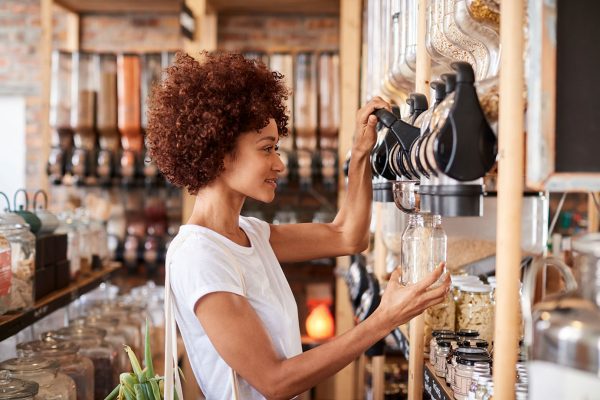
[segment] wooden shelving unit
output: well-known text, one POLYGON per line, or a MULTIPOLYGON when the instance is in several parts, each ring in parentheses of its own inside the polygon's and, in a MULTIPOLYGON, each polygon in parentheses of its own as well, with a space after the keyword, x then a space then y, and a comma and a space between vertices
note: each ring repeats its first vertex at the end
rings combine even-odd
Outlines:
POLYGON ((115 272, 121 268, 121 263, 109 263, 104 269, 92 272, 92 274, 81 278, 75 282, 71 283, 68 287, 52 293, 35 303, 33 309, 25 312, 0 316, 0 341, 10 337, 39 320, 74 301, 82 295, 87 293, 99 286, 103 282, 109 279, 115 272))

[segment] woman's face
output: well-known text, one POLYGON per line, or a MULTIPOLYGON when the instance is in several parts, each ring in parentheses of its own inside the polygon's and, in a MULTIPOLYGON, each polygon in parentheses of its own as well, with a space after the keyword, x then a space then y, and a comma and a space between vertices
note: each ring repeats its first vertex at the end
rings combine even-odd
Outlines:
POLYGON ((225 170, 222 175, 225 183, 232 189, 245 196, 268 203, 274 199, 278 175, 284 171, 285 167, 277 152, 279 138, 277 126, 274 119, 270 119, 268 125, 258 132, 252 131, 244 133, 238 137, 234 154, 225 157, 225 170))

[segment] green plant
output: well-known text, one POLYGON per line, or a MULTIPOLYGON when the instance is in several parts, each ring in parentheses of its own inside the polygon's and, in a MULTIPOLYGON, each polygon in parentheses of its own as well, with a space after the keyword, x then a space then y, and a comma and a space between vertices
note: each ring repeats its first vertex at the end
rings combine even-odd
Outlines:
MULTIPOLYGON (((150 344, 149 327, 148 321, 146 319, 145 334, 145 351, 144 358, 145 368, 142 369, 137 357, 132 349, 128 346, 124 344, 124 350, 128 355, 132 368, 133 372, 125 372, 120 374, 119 384, 115 388, 104 400, 160 400, 164 399, 164 388, 163 386, 164 376, 160 376, 155 373, 153 366, 150 344)), ((183 374, 179 368, 179 373, 184 380, 183 374)), ((179 398, 175 392, 175 399, 179 398)))

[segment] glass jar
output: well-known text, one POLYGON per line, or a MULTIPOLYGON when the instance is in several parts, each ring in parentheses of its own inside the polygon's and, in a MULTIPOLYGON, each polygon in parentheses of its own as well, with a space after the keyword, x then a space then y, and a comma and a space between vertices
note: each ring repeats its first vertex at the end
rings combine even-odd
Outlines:
POLYGON ((427 12, 428 20, 428 28, 426 39, 427 48, 433 60, 440 64, 448 65, 453 61, 462 61, 467 62, 475 67, 476 65, 475 59, 473 54, 455 43, 450 38, 446 36, 445 25, 445 0, 428 0, 427 12))
POLYGON ((11 275, 9 302, 7 309, 8 312, 19 311, 25 311, 31 309, 34 304, 34 289, 36 241, 35 237, 29 229, 27 224, 23 224, 12 222, 4 214, 0 216, 0 233, 10 244, 11 275))
POLYGON ((0 371, 0 400, 33 400, 37 394, 40 386, 35 382, 27 381, 11 378, 9 371, 0 371))
POLYGON ((23 380, 36 382, 39 386, 39 390, 36 399, 68 400, 77 400, 75 383, 70 377, 58 371, 58 363, 41 357, 33 356, 26 356, 3 361, 0 365, 0 370, 5 370, 9 371, 11 377, 23 380))
POLYGON ((120 351, 123 345, 131 343, 131 338, 127 336, 126 330, 119 326, 119 320, 111 317, 91 314, 85 317, 79 317, 70 321, 70 326, 99 328, 106 331, 106 335, 104 336, 104 340, 117 350, 117 357, 115 361, 115 367, 119 370, 126 370, 129 364, 128 357, 125 351, 120 351))
POLYGON ((80 274, 81 264, 79 243, 80 241, 80 234, 76 222, 71 213, 66 212, 58 215, 60 223, 57 233, 67 234, 67 257, 69 261, 70 275, 71 280, 76 280, 80 274))
POLYGON ((123 331, 128 341, 127 344, 138 354, 142 354, 143 350, 143 339, 145 330, 146 312, 142 307, 131 305, 127 305, 114 301, 109 301, 98 303, 89 310, 93 315, 100 315, 106 317, 119 319, 119 326, 123 331))
POLYGON ((489 356, 489 352, 485 348, 464 347, 458 344, 459 347, 453 350, 451 354, 450 358, 447 364, 447 368, 446 381, 449 386, 453 384, 456 365, 457 365, 457 358, 461 356, 482 355, 489 356))
POLYGON ((0 315, 4 314, 9 310, 10 302, 10 291, 12 279, 11 250, 10 243, 4 236, 0 235, 0 315))
POLYGON ((42 340, 49 336, 58 340, 65 340, 74 342, 80 346, 80 354, 91 359, 94 366, 94 398, 99 399, 104 398, 107 394, 111 392, 118 382, 118 376, 121 371, 114 367, 117 365, 115 360, 117 352, 111 345, 104 341, 105 331, 101 329, 88 327, 68 327, 42 334, 42 340))
POLYGON ((487 383, 492 381, 493 379, 492 375, 487 374, 479 374, 479 375, 476 382, 477 383, 476 388, 474 395, 474 399, 477 400, 482 400, 486 398, 487 392, 487 383))
POLYGON ((94 400, 94 367, 92 361, 88 358, 78 354, 79 346, 73 342, 61 341, 57 341, 50 338, 42 340, 21 343, 17 345, 17 351, 20 357, 33 356, 40 356, 57 362, 59 371, 71 377, 75 383, 78 400, 94 400))
POLYGON ((435 365, 436 338, 441 337, 447 337, 455 339, 454 331, 446 330, 433 330, 431 336, 432 336, 429 345, 429 360, 432 367, 436 366, 435 365))
POLYGON ((435 358, 435 374, 440 377, 445 377, 446 369, 447 357, 451 350, 451 342, 448 340, 438 340, 436 349, 435 358))
POLYGON ((452 387, 455 400, 466 400, 471 386, 473 375, 474 373, 485 374, 489 374, 491 366, 491 358, 486 355, 464 355, 456 357, 456 364, 452 387))
POLYGON ((425 310, 424 317, 425 353, 430 352, 430 343, 432 340, 432 333, 437 330, 438 331, 443 330, 453 332, 455 328, 455 305, 451 291, 445 297, 444 301, 425 310))
POLYGON ((493 339, 494 321, 494 306, 492 296, 492 289, 489 285, 469 286, 461 286, 461 292, 457 302, 457 307, 456 311, 457 317, 457 328, 474 330, 478 331, 481 338, 491 343, 493 339))

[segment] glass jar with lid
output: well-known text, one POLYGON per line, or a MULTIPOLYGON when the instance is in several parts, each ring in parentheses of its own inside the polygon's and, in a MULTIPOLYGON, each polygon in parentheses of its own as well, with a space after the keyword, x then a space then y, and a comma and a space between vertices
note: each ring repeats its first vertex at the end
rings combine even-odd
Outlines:
POLYGON ((479 375, 476 382, 476 389, 474 395, 474 399, 478 400, 482 400, 486 398, 487 392, 487 383, 492 381, 493 379, 492 375, 488 374, 479 374, 479 375))
POLYGON ((435 358, 436 363, 435 364, 435 374, 440 377, 445 377, 446 369, 447 357, 451 350, 451 340, 438 340, 437 343, 435 358))
POLYGON ((58 215, 60 223, 57 233, 67 234, 67 257, 69 261, 70 274, 71 280, 77 279, 80 273, 81 266, 80 251, 80 233, 76 221, 70 212, 65 212, 58 215))
POLYGON ((0 315, 4 314, 9 310, 10 300, 10 291, 12 279, 11 250, 10 243, 4 236, 0 235, 0 315))
POLYGON ((102 301, 97 303, 88 310, 91 314, 118 319, 119 323, 119 327, 123 330, 128 340, 127 344, 138 354, 143 353, 143 335, 145 327, 146 314, 144 309, 136 306, 128 306, 115 301, 102 301))
POLYGON ((459 347, 453 350, 450 355, 447 363, 446 382, 449 386, 453 384, 456 366, 457 364, 457 357, 463 356, 474 355, 484 355, 489 356, 487 349, 482 348, 468 347, 464 347, 458 344, 459 347))
POLYGON ((26 223, 20 223, 16 219, 12 219, 6 214, 0 214, 0 233, 10 244, 11 276, 8 312, 17 311, 25 311, 31 309, 34 303, 34 288, 36 240, 26 223))
POLYGON ((9 371, 0 371, 0 400, 33 400, 37 394, 40 386, 35 382, 12 378, 9 371))
POLYGON ((120 372, 116 367, 116 351, 111 345, 104 341, 105 331, 99 328, 85 327, 72 327, 72 326, 42 334, 42 340, 47 336, 60 340, 65 340, 74 342, 80 346, 80 354, 91 359, 94 366, 94 398, 103 398, 112 391, 118 382, 118 376, 120 372))
POLYGON ((70 326, 99 328, 106 331, 106 335, 104 336, 104 340, 117 350, 117 356, 115 366, 118 370, 123 370, 127 368, 129 364, 128 357, 125 351, 121 351, 123 344, 127 344, 131 343, 131 338, 127 336, 127 331, 121 327, 117 318, 92 314, 85 317, 79 317, 70 321, 70 326))
POLYGON ((457 301, 457 307, 456 311, 457 317, 457 329, 464 329, 477 330, 481 338, 491 343, 493 339, 494 319, 494 305, 492 297, 492 288, 488 285, 464 285, 460 287, 460 295, 457 301))
POLYGON ((51 338, 47 338, 44 340, 40 340, 21 343, 17 345, 17 351, 20 357, 35 356, 40 356, 57 362, 59 371, 71 377, 75 383, 78 400, 94 400, 94 367, 92 361, 88 358, 78 354, 79 346, 73 342, 63 341, 58 341, 51 338))
POLYGON ((479 338, 479 331, 474 329, 469 329, 464 328, 456 330, 456 334, 459 342, 462 342, 479 338))
POLYGON ((491 366, 491 359, 488 355, 476 354, 470 355, 461 355, 456 358, 456 365, 452 387, 454 394, 454 398, 457 400, 466 400, 469 392, 474 371, 481 374, 489 374, 491 366))
POLYGON ((38 356, 26 356, 7 360, 0 363, 0 370, 4 370, 9 371, 11 377, 23 380, 36 382, 39 386, 39 390, 36 398, 42 399, 71 400, 77 400, 75 382, 68 376, 58 371, 58 363, 38 356))
POLYGON ((456 337, 454 331, 448 330, 433 330, 431 339, 429 345, 429 359, 431 366, 435 367, 435 360, 436 340, 439 337, 447 337, 455 339, 456 337))

